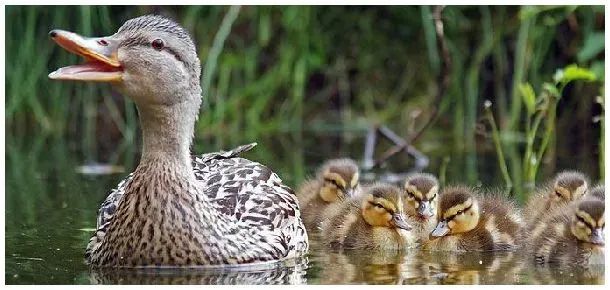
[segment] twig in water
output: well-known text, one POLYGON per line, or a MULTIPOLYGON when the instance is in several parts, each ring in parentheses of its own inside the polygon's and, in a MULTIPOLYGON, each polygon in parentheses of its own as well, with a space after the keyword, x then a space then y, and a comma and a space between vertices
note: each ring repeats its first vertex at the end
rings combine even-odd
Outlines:
POLYGON ((436 6, 434 9, 433 16, 435 24, 435 28, 437 44, 442 55, 442 64, 437 79, 437 93, 433 102, 432 111, 428 119, 419 130, 408 137, 408 141, 393 147, 387 151, 374 163, 373 167, 376 167, 390 158, 404 150, 410 147, 410 145, 418 139, 437 117, 441 101, 442 101, 445 95, 445 92, 449 86, 450 82, 449 74, 451 66, 451 61, 449 51, 444 38, 444 29, 442 19, 442 11, 445 6, 436 6))

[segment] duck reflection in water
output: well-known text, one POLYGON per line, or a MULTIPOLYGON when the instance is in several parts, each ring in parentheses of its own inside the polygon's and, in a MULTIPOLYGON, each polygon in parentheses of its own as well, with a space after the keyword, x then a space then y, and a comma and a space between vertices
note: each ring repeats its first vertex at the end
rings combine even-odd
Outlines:
POLYGON ((224 285, 229 284, 262 285, 276 284, 291 285, 308 284, 305 276, 308 263, 307 257, 282 262, 249 267, 227 268, 141 268, 124 269, 98 268, 100 269, 91 268, 89 274, 89 279, 92 284, 177 284, 181 285, 196 284, 224 285))

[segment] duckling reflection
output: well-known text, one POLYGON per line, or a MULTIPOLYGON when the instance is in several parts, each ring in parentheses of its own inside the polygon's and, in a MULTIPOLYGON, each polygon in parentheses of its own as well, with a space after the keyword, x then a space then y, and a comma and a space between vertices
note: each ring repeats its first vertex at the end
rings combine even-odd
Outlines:
POLYGON ((294 260, 264 265, 233 268, 122 268, 118 269, 114 268, 91 268, 89 272, 89 279, 92 284, 176 284, 180 285, 195 284, 207 284, 214 285, 237 284, 259 285, 262 284, 288 284, 293 285, 306 284, 307 280, 305 276, 308 263, 307 257, 294 260))
POLYGON ((515 254, 511 252, 473 252, 469 253, 457 252, 443 252, 421 251, 416 260, 417 265, 411 265, 410 268, 418 271, 407 275, 403 272, 404 277, 403 284, 513 284, 519 281, 519 273, 522 269, 521 264, 515 254))
POLYGON ((323 261, 323 268, 321 280, 321 284, 359 284, 363 283, 370 284, 400 284, 401 279, 402 265, 407 257, 403 253, 393 251, 379 250, 351 249, 341 251, 337 250, 331 251, 323 261))
POLYGON ((593 265, 584 267, 580 266, 537 264, 530 263, 528 266, 528 271, 524 271, 524 275, 526 273, 531 274, 531 280, 526 281, 529 284, 549 285, 552 284, 574 284, 581 285, 604 284, 604 265, 593 265))

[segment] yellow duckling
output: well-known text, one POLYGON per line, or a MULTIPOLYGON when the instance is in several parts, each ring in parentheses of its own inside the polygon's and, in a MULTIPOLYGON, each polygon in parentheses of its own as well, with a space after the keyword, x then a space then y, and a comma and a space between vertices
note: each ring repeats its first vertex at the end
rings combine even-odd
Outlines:
POLYGON ((577 200, 584 196, 588 191, 589 181, 587 177, 582 173, 574 171, 565 171, 557 174, 551 185, 544 186, 536 191, 528 200, 524 209, 524 218, 526 227, 529 231, 536 227, 538 223, 543 222, 556 207, 564 205, 571 201, 577 200))
POLYGON ((399 250, 414 245, 416 237, 410 233, 411 227, 407 222, 403 210, 404 206, 401 190, 395 186, 384 184, 375 184, 364 189, 360 195, 329 207, 321 226, 324 243, 335 247, 347 249, 361 248, 376 249, 388 249, 399 250))
POLYGON ((319 226, 324 212, 329 205, 357 193, 359 185, 359 169, 355 161, 348 159, 334 159, 328 161, 321 166, 315 179, 309 180, 303 183, 297 191, 297 197, 300 205, 303 221, 306 228, 309 231, 319 230, 319 226))
POLYGON ((556 209, 554 215, 538 226, 529 234, 527 242, 529 250, 537 263, 558 263, 566 265, 581 265, 604 264, 604 228, 605 224, 604 217, 604 202, 594 198, 588 198, 577 203, 572 203, 556 209))
POLYGON ((520 239, 521 226, 519 213, 514 204, 499 194, 482 195, 472 189, 462 186, 452 186, 443 190, 439 198, 438 223, 430 235, 430 240, 425 242, 423 248, 427 250, 454 251, 488 251, 511 250, 517 248, 516 242, 520 239))
POLYGON ((411 175, 407 176, 404 186, 405 206, 405 212, 408 218, 409 224, 413 226, 413 231, 422 241, 427 240, 430 233, 434 228, 436 224, 436 218, 439 186, 437 178, 434 175, 425 173, 416 173, 411 175))

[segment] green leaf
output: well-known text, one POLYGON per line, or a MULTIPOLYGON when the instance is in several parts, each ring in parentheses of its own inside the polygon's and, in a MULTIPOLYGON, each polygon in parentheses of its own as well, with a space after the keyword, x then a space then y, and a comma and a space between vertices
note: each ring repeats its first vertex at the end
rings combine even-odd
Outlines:
POLYGON ((577 55, 578 62, 581 63, 586 62, 590 60, 599 54, 599 53, 604 51, 605 45, 605 34, 603 30, 602 32, 598 32, 590 33, 585 38, 583 46, 580 50, 577 55))
POLYGON ((603 61, 594 61, 592 62, 590 67, 590 71, 594 73, 597 79, 603 80, 605 77, 605 61, 601 60, 603 61))
POLYGON ((535 112, 535 99, 536 99, 534 91, 530 83, 524 83, 519 85, 519 89, 525 104, 528 114, 531 115, 535 112))
POLYGON ((555 85, 547 82, 546 81, 543 85, 543 90, 547 92, 552 96, 557 98, 560 96, 560 92, 559 91, 555 85))
POLYGON ((597 80, 595 74, 589 70, 584 68, 579 68, 577 65, 573 64, 568 66, 562 70, 558 70, 553 77, 556 83, 560 83, 564 85, 570 82, 576 80, 593 81, 597 80))

